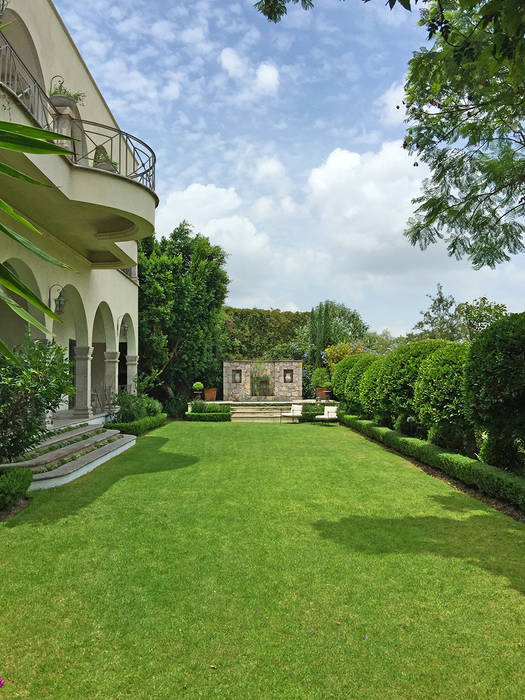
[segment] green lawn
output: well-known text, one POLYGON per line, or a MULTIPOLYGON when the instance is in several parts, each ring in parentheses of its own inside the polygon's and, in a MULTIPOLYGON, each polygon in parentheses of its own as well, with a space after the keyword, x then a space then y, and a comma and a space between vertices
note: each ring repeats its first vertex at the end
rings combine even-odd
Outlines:
POLYGON ((0 676, 7 679, 0 698, 71 699, 96 698, 338 698, 524 698, 525 690, 525 527, 420 471, 410 463, 342 427, 321 425, 172 423, 139 440, 136 447, 71 485, 35 495, 30 507, 0 527, 0 676))

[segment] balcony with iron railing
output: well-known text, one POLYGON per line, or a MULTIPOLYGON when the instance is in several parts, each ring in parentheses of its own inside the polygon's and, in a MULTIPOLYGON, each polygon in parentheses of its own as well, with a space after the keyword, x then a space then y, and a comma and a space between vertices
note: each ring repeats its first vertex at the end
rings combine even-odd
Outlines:
POLYGON ((72 165, 94 168, 116 174, 143 185, 153 192, 155 187, 155 153, 145 142, 115 127, 73 117, 70 113, 54 104, 28 69, 4 35, 0 31, 0 85, 10 93, 41 128, 58 132, 75 138, 73 147, 67 142, 69 148, 73 149, 73 155, 66 157, 72 165))

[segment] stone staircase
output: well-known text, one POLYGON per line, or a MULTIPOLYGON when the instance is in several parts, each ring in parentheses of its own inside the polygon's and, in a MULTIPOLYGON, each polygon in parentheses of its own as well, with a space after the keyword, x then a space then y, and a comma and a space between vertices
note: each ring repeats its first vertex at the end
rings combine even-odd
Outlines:
POLYGON ((28 453, 28 459, 14 463, 10 466, 22 467, 30 469, 35 473, 29 491, 52 488, 69 482, 91 471, 101 464, 134 445, 136 441, 135 436, 121 434, 118 430, 107 429, 102 425, 91 425, 78 426, 68 430, 61 430, 56 434, 42 441, 28 453))
POLYGON ((289 404, 283 404, 272 406, 256 405, 258 404, 233 406, 232 405, 231 422, 256 422, 289 423, 293 422, 291 418, 282 416, 283 413, 289 413, 291 409, 291 403, 289 404))

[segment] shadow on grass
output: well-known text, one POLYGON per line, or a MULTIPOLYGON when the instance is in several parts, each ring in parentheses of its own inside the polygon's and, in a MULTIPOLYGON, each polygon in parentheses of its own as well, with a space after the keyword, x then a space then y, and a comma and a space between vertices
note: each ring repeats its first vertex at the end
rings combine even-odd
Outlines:
POLYGON ((521 594, 525 594, 525 562, 523 556, 525 531, 510 518, 506 519, 496 512, 473 514, 466 518, 473 508, 461 493, 435 498, 443 508, 455 513, 464 513, 465 517, 458 519, 445 516, 403 516, 387 518, 359 515, 354 515, 335 521, 320 520, 312 524, 321 537, 332 540, 352 551, 371 555, 384 554, 396 554, 435 555, 448 559, 456 559, 460 561, 450 563, 451 570, 457 569, 458 575, 464 574, 470 564, 484 569, 493 574, 507 578, 510 586, 521 594))
POLYGON ((191 466, 200 460, 197 456, 180 454, 160 449, 168 442, 173 442, 165 438, 149 436, 138 440, 136 446, 113 459, 101 465, 93 471, 78 480, 57 488, 32 493, 35 497, 33 502, 17 516, 5 523, 6 527, 15 527, 29 524, 38 526, 56 523, 93 503, 122 478, 173 471, 191 466))

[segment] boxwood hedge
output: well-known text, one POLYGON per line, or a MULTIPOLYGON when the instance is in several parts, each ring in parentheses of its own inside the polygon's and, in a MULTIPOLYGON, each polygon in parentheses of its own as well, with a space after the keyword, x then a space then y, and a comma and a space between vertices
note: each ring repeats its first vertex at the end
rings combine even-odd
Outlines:
POLYGON ((10 468, 0 470, 0 510, 7 509, 19 502, 25 495, 33 478, 33 472, 27 468, 10 468))
POLYGON ((362 414, 363 408, 360 398, 360 389, 359 384, 362 377, 370 365, 377 359, 376 355, 370 353, 366 353, 358 356, 358 360, 351 366, 347 376, 345 387, 344 396, 348 412, 362 414))
POLYGON ((114 423, 108 424, 107 428, 118 430, 122 433, 139 436, 148 431, 161 426, 165 424, 167 419, 167 413, 161 413, 153 416, 147 416, 137 420, 125 423, 114 423))
POLYGON ((353 354, 344 358, 336 364, 332 372, 332 393, 334 397, 340 400, 344 400, 345 387, 347 376, 349 371, 362 356, 361 354, 353 354))
POLYGON ((363 414, 367 417, 381 423, 386 419, 381 413, 381 409, 378 398, 378 390, 386 357, 380 356, 375 359, 368 367, 363 374, 359 383, 359 399, 363 410, 363 414))

